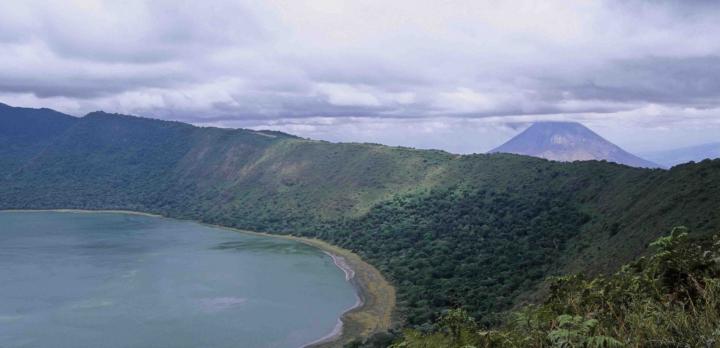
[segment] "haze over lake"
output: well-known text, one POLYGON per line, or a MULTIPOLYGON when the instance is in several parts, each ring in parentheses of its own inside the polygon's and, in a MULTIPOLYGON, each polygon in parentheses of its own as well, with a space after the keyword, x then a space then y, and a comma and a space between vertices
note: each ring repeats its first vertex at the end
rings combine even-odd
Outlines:
POLYGON ((145 216, 111 213, 1 212, 0 217, 0 341, 1 347, 297 347, 327 335, 336 325, 339 316, 356 302, 355 290, 329 256, 318 249, 293 241, 244 234, 189 222, 145 216))

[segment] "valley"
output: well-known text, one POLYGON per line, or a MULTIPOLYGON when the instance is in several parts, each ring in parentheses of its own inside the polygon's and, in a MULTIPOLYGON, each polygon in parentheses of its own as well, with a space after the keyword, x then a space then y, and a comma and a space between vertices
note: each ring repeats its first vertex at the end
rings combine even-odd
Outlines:
POLYGON ((0 118, 17 126, 11 132, 2 134, 1 142, 23 144, 13 148, 3 147, 4 168, 0 188, 0 209, 86 209, 133 210, 247 230, 320 239, 352 251, 379 269, 397 287, 398 321, 413 326, 431 325, 444 309, 462 306, 483 323, 491 324, 499 320, 498 314, 543 292, 546 276, 583 271, 592 274, 615 271, 620 265, 648 252, 648 244, 678 224, 689 227, 697 239, 717 232, 720 226, 720 161, 704 161, 667 170, 634 168, 601 161, 565 163, 509 154, 456 155, 440 151, 418 150, 370 144, 334 143, 303 139, 282 133, 195 127, 188 124, 101 113, 68 119, 52 111, 5 107, 0 118))

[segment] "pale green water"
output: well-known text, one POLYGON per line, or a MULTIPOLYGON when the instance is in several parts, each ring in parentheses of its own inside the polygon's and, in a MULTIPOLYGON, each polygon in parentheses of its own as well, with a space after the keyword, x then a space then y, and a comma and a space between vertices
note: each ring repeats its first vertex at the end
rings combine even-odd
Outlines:
POLYGON ((356 295, 343 273, 322 251, 297 242, 249 235, 177 220, 113 213, 1 212, 0 217, 0 347, 297 347, 326 335, 334 328, 341 313, 355 303, 356 295))

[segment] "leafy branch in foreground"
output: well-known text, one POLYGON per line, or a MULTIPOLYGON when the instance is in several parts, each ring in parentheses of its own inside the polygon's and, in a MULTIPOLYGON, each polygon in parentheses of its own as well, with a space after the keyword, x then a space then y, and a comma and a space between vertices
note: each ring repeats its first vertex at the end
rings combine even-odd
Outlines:
POLYGON ((720 347, 720 240, 717 235, 712 241, 694 241, 689 238, 686 228, 678 227, 669 235, 650 244, 657 249, 654 255, 642 258, 623 267, 613 275, 587 279, 581 275, 558 277, 551 279, 550 293, 543 304, 524 307, 508 314, 502 325, 490 330, 484 330, 462 309, 449 310, 437 323, 438 329, 430 334, 408 329, 401 341, 394 344, 394 348, 467 347, 690 347, 720 347))

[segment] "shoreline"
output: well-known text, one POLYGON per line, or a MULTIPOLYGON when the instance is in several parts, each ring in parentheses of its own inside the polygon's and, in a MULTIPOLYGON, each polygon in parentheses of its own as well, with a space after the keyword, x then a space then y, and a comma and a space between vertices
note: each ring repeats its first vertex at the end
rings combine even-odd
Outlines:
MULTIPOLYGON (((0 211, 0 213, 5 212, 14 212, 18 213, 27 212, 51 212, 74 213, 97 213, 95 214, 103 213, 107 213, 122 214, 143 216, 174 219, 172 218, 156 214, 135 211, 123 210, 96 210, 74 209, 5 209, 0 211)), ((189 221, 194 221, 192 220, 175 219, 178 220, 189 221)))
POLYGON ((74 213, 108 213, 133 215, 172 219, 191 222, 207 226, 251 235, 292 240, 315 247, 331 257, 335 265, 345 273, 346 280, 356 289, 357 302, 341 314, 336 325, 330 333, 314 341, 304 344, 299 348, 321 348, 342 346, 359 338, 365 338, 375 333, 389 330, 395 326, 394 313, 396 302, 395 289, 382 275, 376 268, 366 262, 358 255, 349 250, 341 248, 319 239, 251 231, 245 230, 188 219, 180 219, 156 214, 126 210, 49 209, 7 209, 0 212, 51 212, 74 213))
POLYGON ((251 231, 191 220, 184 220, 208 226, 246 234, 297 241, 317 248, 330 255, 337 267, 345 272, 346 278, 355 289, 358 300, 355 305, 342 313, 335 328, 327 335, 301 346, 300 348, 322 348, 341 347, 359 338, 366 338, 375 333, 387 331, 397 326, 394 314, 396 303, 396 294, 395 289, 382 275, 375 267, 366 262, 358 255, 351 251, 334 245, 319 239, 289 235, 285 235, 251 231), (336 263, 339 259, 343 260, 344 268, 336 263))
POLYGON ((359 294, 359 289, 352 281, 355 276, 355 271, 347 264, 342 256, 336 255, 324 250, 322 252, 331 257, 335 266, 342 270, 345 274, 345 280, 353 286, 355 290, 356 302, 351 306, 342 312, 341 316, 337 319, 337 323, 330 333, 316 340, 299 347, 302 348, 309 348, 319 346, 325 344, 330 344, 340 339, 343 332, 343 328, 344 324, 342 319, 347 313, 364 305, 364 301, 359 294))

